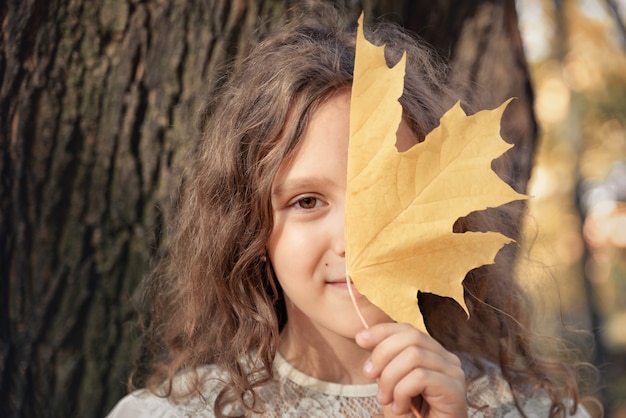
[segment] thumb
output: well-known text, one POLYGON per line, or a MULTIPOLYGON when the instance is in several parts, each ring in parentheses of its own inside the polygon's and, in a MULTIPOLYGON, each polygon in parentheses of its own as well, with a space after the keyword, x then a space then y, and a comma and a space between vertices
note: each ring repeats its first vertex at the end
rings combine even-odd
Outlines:
POLYGON ((384 406, 383 407, 383 415, 381 415, 385 418, 415 418, 413 414, 412 413, 397 415, 393 413, 391 408, 391 404, 384 406))
POLYGON ((397 415, 393 413, 392 408, 393 403, 383 406, 383 418, 422 418, 424 411, 420 411, 425 404, 421 396, 417 396, 412 399, 412 404, 413 410, 417 412, 417 414, 410 412, 406 414, 397 415))

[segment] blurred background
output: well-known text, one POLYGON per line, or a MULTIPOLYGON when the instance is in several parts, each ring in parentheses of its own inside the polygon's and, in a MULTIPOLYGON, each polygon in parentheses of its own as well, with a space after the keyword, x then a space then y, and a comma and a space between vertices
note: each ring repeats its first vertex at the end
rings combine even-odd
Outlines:
POLYGON ((626 36, 624 29, 626 15, 626 1, 594 0, 517 0, 520 27, 535 93, 535 111, 540 127, 538 150, 529 186, 529 194, 533 196, 525 224, 525 245, 529 258, 522 258, 519 267, 544 314, 539 325, 548 334, 563 336, 582 348, 585 356, 597 366, 600 373, 596 381, 591 374, 586 376, 588 382, 597 382, 607 418, 626 417, 626 36), (589 332, 573 332, 573 328, 589 332))

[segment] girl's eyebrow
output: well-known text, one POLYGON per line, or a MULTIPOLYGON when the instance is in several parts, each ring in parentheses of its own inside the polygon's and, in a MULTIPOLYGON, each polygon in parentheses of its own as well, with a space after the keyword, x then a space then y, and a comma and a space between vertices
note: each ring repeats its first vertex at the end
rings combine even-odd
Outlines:
POLYGON ((308 177, 294 178, 290 178, 286 179, 282 182, 275 185, 272 190, 272 196, 281 196, 292 192, 295 190, 307 189, 325 186, 337 186, 336 182, 330 178, 318 176, 306 176, 308 177))

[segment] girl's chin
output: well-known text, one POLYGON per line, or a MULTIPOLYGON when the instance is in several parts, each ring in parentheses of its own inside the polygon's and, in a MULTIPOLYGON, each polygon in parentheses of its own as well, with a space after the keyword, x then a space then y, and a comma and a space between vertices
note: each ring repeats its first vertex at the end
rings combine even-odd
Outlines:
POLYGON ((368 325, 368 326, 372 326, 384 323, 388 323, 395 322, 383 311, 379 308, 368 301, 366 306, 361 308, 361 312, 368 325))

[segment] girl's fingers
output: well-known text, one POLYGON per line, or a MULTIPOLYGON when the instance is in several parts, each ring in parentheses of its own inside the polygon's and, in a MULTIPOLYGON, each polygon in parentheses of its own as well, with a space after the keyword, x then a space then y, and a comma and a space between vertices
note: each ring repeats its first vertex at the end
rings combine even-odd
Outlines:
MULTIPOLYGON (((448 376, 452 379, 465 379, 459 361, 451 362, 437 353, 414 346, 408 346, 401 351, 382 367, 382 371, 374 370, 379 375, 374 378, 378 378, 379 389, 378 399, 381 404, 387 404, 396 398, 396 390, 399 386, 401 381, 408 375, 418 370, 424 373, 436 373, 444 376, 448 376)), ((372 364, 377 364, 376 359, 372 359, 372 364)))
POLYGON ((457 417, 466 415, 465 377, 458 357, 444 349, 437 341, 408 324, 387 323, 377 325, 361 332, 356 337, 357 344, 373 352, 364 367, 365 374, 372 379, 377 379, 379 387, 378 400, 396 415, 408 413, 413 399, 420 395, 423 399, 425 407, 429 410, 429 416, 457 417))
POLYGON ((382 323, 361 331, 356 335, 356 342, 363 348, 371 350, 378 346, 380 343, 392 337, 402 336, 405 342, 409 343, 434 351, 445 353, 447 352, 435 339, 419 331, 411 325, 406 323, 382 323))
POLYGON ((464 380, 454 379, 444 374, 420 369, 415 369, 401 379, 393 388, 393 394, 391 407, 391 411, 397 415, 409 413, 412 399, 419 395, 421 395, 431 411, 438 416, 460 417, 466 415, 466 403, 465 384, 464 380))
POLYGON ((369 378, 378 378, 382 372, 392 360, 397 358, 402 352, 412 368, 419 367, 425 367, 444 372, 449 363, 460 368, 460 361, 458 357, 444 349, 436 340, 420 332, 408 324, 389 323, 377 325, 358 334, 356 340, 364 348, 372 350, 372 354, 365 366, 364 371, 369 378))
POLYGON ((443 349, 437 341, 423 333, 420 332, 410 324, 402 323, 392 323, 382 323, 363 330, 356 335, 356 342, 363 348, 370 350, 377 346, 379 343, 393 335, 400 333, 410 334, 415 344, 434 350, 443 349))

